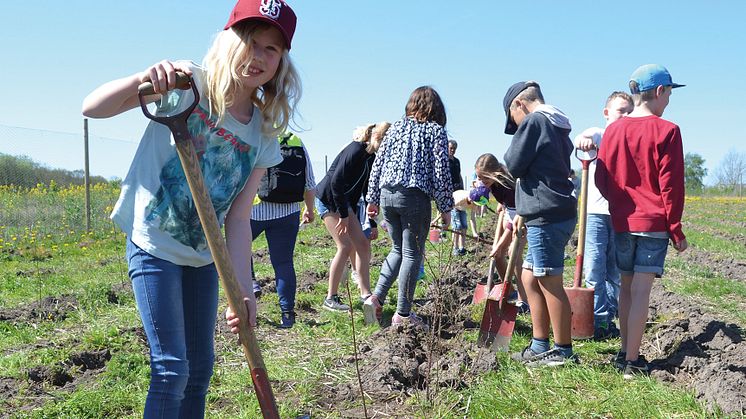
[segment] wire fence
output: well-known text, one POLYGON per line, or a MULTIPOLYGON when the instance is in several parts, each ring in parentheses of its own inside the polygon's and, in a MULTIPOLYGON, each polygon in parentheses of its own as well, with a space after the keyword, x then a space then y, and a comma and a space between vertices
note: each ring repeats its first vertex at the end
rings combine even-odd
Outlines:
MULTIPOLYGON (((85 185, 86 151, 84 125, 81 120, 81 133, 74 133, 0 125, 0 251, 14 243, 28 242, 35 237, 45 236, 68 236, 91 231, 111 231, 112 224, 108 217, 118 197, 121 181, 125 176, 139 144, 135 141, 108 138, 89 133, 87 142, 90 180, 91 187, 86 191, 85 185), (88 212, 86 206, 87 194, 90 202, 88 212)), ((317 182, 323 177, 330 161, 327 155, 314 156, 311 149, 312 164, 317 182)))

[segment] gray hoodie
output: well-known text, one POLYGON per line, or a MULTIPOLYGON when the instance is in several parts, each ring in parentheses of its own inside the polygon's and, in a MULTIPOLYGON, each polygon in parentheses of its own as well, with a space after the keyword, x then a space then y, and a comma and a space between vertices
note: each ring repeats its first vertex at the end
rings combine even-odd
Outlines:
POLYGON ((570 171, 570 157, 574 147, 569 136, 571 126, 568 117, 554 106, 542 104, 526 117, 518 128, 504 157, 508 170, 516 179, 516 205, 517 213, 524 217, 527 225, 540 225, 568 220, 576 217, 577 200, 572 194, 574 188, 572 182, 568 179, 570 171))

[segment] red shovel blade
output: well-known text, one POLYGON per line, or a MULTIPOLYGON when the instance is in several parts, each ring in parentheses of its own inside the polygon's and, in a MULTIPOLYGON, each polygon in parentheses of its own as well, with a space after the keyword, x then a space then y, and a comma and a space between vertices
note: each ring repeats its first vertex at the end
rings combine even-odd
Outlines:
POLYGON ((503 301, 502 310, 499 303, 504 287, 509 289, 504 292, 509 293, 510 287, 495 286, 487 299, 484 314, 480 326, 480 330, 478 341, 478 346, 489 348, 492 352, 503 351, 508 351, 514 328, 518 310, 516 306, 503 301))
POLYGON ((593 337, 594 331, 594 288, 589 288, 572 287, 570 288, 564 288, 570 303, 572 314, 572 323, 571 335, 573 339, 588 339, 593 337))
POLYGON ((476 286, 472 301, 472 304, 478 304, 485 300, 488 296, 487 284, 478 282, 476 286))

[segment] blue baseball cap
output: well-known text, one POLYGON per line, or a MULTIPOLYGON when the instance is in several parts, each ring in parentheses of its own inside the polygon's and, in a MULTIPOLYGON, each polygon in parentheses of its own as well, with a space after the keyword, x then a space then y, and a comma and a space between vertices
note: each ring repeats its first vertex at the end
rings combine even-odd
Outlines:
POLYGON ((685 85, 673 83, 671 75, 665 67, 657 64, 647 64, 639 67, 633 72, 630 78, 630 81, 634 81, 638 84, 639 92, 643 92, 657 87, 658 86, 670 86, 673 88, 684 87, 685 85))

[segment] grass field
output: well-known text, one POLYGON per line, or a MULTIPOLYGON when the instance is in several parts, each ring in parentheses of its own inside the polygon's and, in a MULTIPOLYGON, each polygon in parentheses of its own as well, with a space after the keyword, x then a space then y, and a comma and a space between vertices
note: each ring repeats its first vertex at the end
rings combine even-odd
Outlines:
MULTIPOLYGON (((81 229, 81 188, 54 190, 44 187, 31 192, 0 189, 0 324, 0 417, 67 418, 140 417, 149 380, 148 356, 124 261, 124 238, 106 218, 118 191, 101 186, 96 195, 94 231, 87 233, 81 229), (76 361, 83 354, 95 354, 104 365, 91 365, 76 361)), ((438 387, 404 396, 393 391, 391 402, 368 401, 369 416, 399 415, 411 417, 718 417, 722 413, 705 406, 692 391, 648 378, 626 381, 607 363, 618 348, 618 340, 604 342, 582 341, 574 343, 583 363, 578 367, 533 371, 509 361, 507 354, 497 354, 497 366, 489 373, 468 377, 468 385, 457 388, 438 387)), ((281 331, 275 327, 279 317, 276 294, 266 293, 261 302, 257 332, 282 417, 310 414, 314 417, 340 417, 360 405, 359 397, 330 408, 325 401, 339 384, 355 381, 350 318, 319 309, 326 291, 326 271, 335 249, 325 230, 317 223, 300 231, 296 256, 298 276, 318 278, 315 286, 298 290, 297 305, 303 308, 295 328, 281 331)), ((688 199, 685 217, 685 231, 698 258, 669 255, 665 288, 689 297, 715 315, 743 326, 746 322, 746 277, 719 270, 718 261, 746 261, 746 199, 688 199)), ((218 418, 257 417, 260 413, 241 350, 231 335, 218 332, 216 340, 217 360, 208 398, 208 416, 218 418)), ((444 246, 428 246, 428 277, 418 288, 418 295, 450 269, 444 246)), ((379 327, 363 325, 358 303, 355 326, 357 342, 371 342, 379 327)), ((512 350, 520 350, 529 341, 528 317, 522 316, 511 344, 512 350)), ((273 275, 265 254, 257 264, 257 278, 266 282, 273 275)), ((380 262, 388 250, 386 238, 376 242, 373 259, 380 262)), ((477 329, 463 332, 464 345, 476 341, 477 329)), ((255 251, 266 253, 266 243, 261 238, 255 242, 255 251)), ((469 255, 475 266, 485 266, 478 253, 469 255)), ((472 309, 475 321, 482 317, 478 307, 472 309)), ((379 266, 373 266, 371 278, 377 278, 379 266)), ((387 305, 385 316, 393 315, 393 306, 387 305)))

